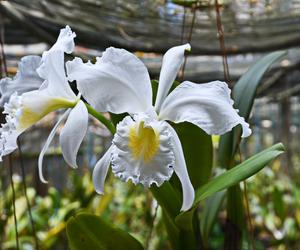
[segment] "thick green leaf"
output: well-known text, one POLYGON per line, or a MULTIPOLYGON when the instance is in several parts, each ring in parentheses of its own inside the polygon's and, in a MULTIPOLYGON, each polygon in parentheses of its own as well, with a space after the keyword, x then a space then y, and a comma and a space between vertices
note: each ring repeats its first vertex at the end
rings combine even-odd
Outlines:
POLYGON ((211 136, 208 135, 203 131, 196 126, 190 123, 184 123, 176 124, 174 127, 180 139, 183 148, 185 159, 187 165, 190 178, 193 185, 195 189, 196 189, 207 182, 211 176, 212 167, 213 161, 213 148, 211 136))
POLYGON ((274 212, 275 210, 276 215, 278 215, 281 220, 284 221, 285 216, 286 218, 287 210, 288 210, 287 207, 288 207, 284 200, 284 195, 283 191, 279 189, 279 188, 275 186, 273 191, 272 194, 272 199, 274 207, 274 212))
POLYGON ((221 191, 216 193, 210 197, 209 196, 205 202, 203 213, 202 211, 201 216, 201 230, 203 243, 206 249, 208 248, 209 236, 216 220, 218 214, 219 208, 223 202, 226 194, 226 193, 225 189, 221 191))
POLYGON ((225 189, 238 183, 250 177, 259 171, 265 166, 272 160, 279 155, 284 152, 284 148, 282 144, 278 143, 267 149, 253 156, 242 163, 220 175, 216 177, 210 181, 206 184, 202 186, 196 191, 196 195, 193 207, 190 211, 184 212, 177 216, 176 221, 179 225, 184 226, 188 222, 186 221, 191 221, 191 211, 197 207, 200 202, 215 193, 225 189))
POLYGON ((242 163, 220 175, 215 178, 197 190, 196 195, 195 204, 206 198, 214 193, 227 188, 240 182, 250 177, 262 169, 267 164, 276 157, 284 152, 284 147, 280 142, 267 149, 253 156, 242 163))
MULTIPOLYGON (((209 178, 211 177, 211 173, 213 160, 213 149, 211 136, 208 135, 196 126, 192 124, 184 122, 179 124, 173 125, 178 135, 183 149, 184 155, 188 170, 191 181, 195 189, 208 182, 209 178)), ((190 215, 193 217, 193 221, 189 221, 184 228, 186 232, 184 237, 186 242, 190 241, 186 237, 196 229, 195 225, 199 225, 199 220, 198 216, 194 216, 190 215)), ((181 190, 181 186, 177 182, 177 187, 180 186, 177 190, 181 190)))
POLYGON ((276 51, 265 56, 249 68, 249 70, 244 74, 242 76, 235 85, 233 91, 233 98, 235 102, 235 106, 239 109, 239 114, 248 120, 253 104, 255 98, 257 87, 259 86, 262 77, 267 70, 275 61, 279 59, 286 54, 286 51, 276 51))
MULTIPOLYGON (((246 73, 242 75, 242 76, 235 85, 233 91, 233 99, 235 103, 234 106, 239 110, 239 114, 244 117, 247 122, 252 108, 256 93, 258 87, 261 82, 261 78, 267 70, 275 61, 279 59, 284 55, 285 55, 286 51, 278 51, 269 54, 260 59, 260 60, 251 66, 246 73)), ((225 168, 229 168, 235 153, 240 140, 241 131, 241 127, 235 127, 231 132, 221 136, 219 147, 219 158, 221 166, 225 168)))
POLYGON ((123 250, 126 245, 126 249, 139 250, 143 249, 142 245, 132 236, 126 232, 120 229, 114 227, 110 224, 106 222, 99 217, 91 214, 83 213, 74 216, 69 219, 66 227, 69 244, 72 250, 80 250, 84 249, 89 250, 123 250))
POLYGON ((166 231, 167 232, 170 244, 171 244, 172 250, 180 250, 180 229, 175 223, 174 218, 169 218, 171 217, 167 214, 163 208, 162 213, 162 220, 164 224, 166 231))
POLYGON ((150 189, 150 190, 160 206, 161 206, 171 219, 175 220, 174 219, 178 214, 180 210, 181 206, 181 199, 177 193, 169 182, 165 182, 162 186, 158 187, 156 185, 152 185, 150 189))
POLYGON ((243 193, 239 184, 229 187, 227 193, 227 217, 225 225, 225 230, 224 249, 241 249, 242 245, 242 239, 243 231, 247 230, 245 219, 245 215, 243 199, 243 193))

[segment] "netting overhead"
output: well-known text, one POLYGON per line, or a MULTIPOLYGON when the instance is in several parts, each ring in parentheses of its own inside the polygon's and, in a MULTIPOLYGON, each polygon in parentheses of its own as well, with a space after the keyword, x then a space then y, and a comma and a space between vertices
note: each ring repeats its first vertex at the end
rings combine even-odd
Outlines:
MULTIPOLYGON (((132 0, 128 1, 110 0, 82 0, 76 1, 68 0, 64 1, 54 0, 34 0, 28 1, 13 0, 0 2, 1 12, 8 18, 7 43, 21 43, 32 42, 37 36, 47 41, 53 40, 56 30, 68 23, 79 35, 79 42, 83 45, 100 49, 111 45, 123 47, 133 51, 164 52, 168 48, 187 39, 192 27, 192 40, 193 54, 220 54, 220 48, 217 35, 216 14, 214 0, 200 0, 190 7, 185 7, 175 4, 170 1, 142 1, 132 0), (32 32, 20 36, 16 39, 15 34, 24 28, 32 32)), ((262 1, 254 0, 219 0, 221 15, 225 34, 226 50, 230 53, 263 52, 300 44, 300 0, 266 0, 262 1)))

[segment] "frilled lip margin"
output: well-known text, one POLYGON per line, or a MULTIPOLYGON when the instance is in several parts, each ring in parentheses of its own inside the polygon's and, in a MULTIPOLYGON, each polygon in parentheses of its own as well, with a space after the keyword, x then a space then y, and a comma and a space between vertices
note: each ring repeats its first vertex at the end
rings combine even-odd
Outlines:
MULTIPOLYGON (((173 145, 171 139, 171 134, 165 122, 153 121, 148 121, 134 120, 129 116, 127 116, 118 124, 116 133, 114 137, 111 153, 111 165, 113 174, 124 181, 130 180, 135 184, 140 183, 146 187, 150 187, 153 183, 159 186, 170 179, 174 171, 173 167, 175 163, 175 158, 173 150, 173 145), (129 146, 130 129, 134 126, 139 126, 142 121, 144 128, 153 129, 159 137, 159 143, 157 147, 157 150, 150 161, 148 162, 141 158, 137 160, 134 156, 132 150, 129 146)), ((148 143, 144 141, 143 143, 148 143)))
POLYGON ((3 126, 0 129, 0 134, 1 132, 0 139, 0 159, 2 162, 2 157, 14 151, 17 147, 17 138, 21 131, 18 131, 19 120, 21 116, 23 111, 22 106, 22 96, 18 96, 15 92, 10 98, 9 102, 4 105, 4 109, 3 114, 6 114, 6 123, 1 125, 3 126))

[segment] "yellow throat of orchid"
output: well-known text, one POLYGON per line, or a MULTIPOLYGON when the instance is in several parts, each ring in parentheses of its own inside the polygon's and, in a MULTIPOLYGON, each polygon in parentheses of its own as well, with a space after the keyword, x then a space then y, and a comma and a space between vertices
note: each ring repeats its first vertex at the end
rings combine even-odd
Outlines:
POLYGON ((128 145, 133 155, 133 156, 136 160, 141 159, 143 159, 145 163, 147 163, 151 161, 157 152, 159 148, 160 139, 159 134, 153 128, 149 127, 144 127, 144 123, 143 121, 131 127, 129 131, 129 141, 128 145))
POLYGON ((60 98, 52 98, 43 103, 40 107, 36 107, 32 108, 33 107, 27 106, 24 102, 24 105, 22 109, 22 113, 20 117, 19 122, 18 130, 24 130, 31 126, 48 114, 53 111, 63 108, 71 108, 75 106, 77 102, 77 101, 74 102, 66 99, 60 98))

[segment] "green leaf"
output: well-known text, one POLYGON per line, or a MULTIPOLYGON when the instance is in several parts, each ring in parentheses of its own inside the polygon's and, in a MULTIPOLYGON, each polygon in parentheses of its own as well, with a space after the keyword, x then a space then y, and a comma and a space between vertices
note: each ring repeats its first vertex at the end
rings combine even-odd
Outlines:
POLYGON ((190 211, 184 212, 178 215, 176 219, 177 224, 185 226, 184 225, 187 221, 191 221, 191 211, 197 207, 200 202, 215 193, 228 188, 250 177, 259 171, 264 167, 272 160, 279 155, 284 152, 284 148, 282 144, 278 143, 267 149, 253 156, 242 163, 220 175, 216 177, 210 181, 206 184, 202 186, 196 191, 196 195, 193 207, 190 211))
POLYGON ((84 249, 89 250, 123 250, 126 245, 126 249, 139 250, 143 249, 142 245, 132 236, 126 232, 111 225, 103 220, 99 217, 91 214, 85 213, 81 213, 74 216, 69 219, 66 227, 69 244, 72 250, 80 250, 84 249))
POLYGON ((202 238, 205 249, 208 249, 209 236, 210 234, 217 217, 219 210, 219 208, 223 202, 226 194, 226 193, 225 189, 221 191, 216 193, 210 197, 209 196, 205 202, 203 213, 202 211, 201 216, 201 228, 202 238))
POLYGON ((272 193, 272 197, 274 208, 274 212, 275 210, 276 215, 278 215, 281 220, 281 221, 285 221, 284 220, 286 216, 287 210, 287 206, 284 200, 284 195, 283 191, 279 189, 279 188, 275 186, 273 191, 272 193))
POLYGON ((162 207, 171 219, 174 219, 179 213, 181 206, 181 200, 178 194, 169 182, 166 182, 158 188, 155 184, 150 187, 150 190, 160 206, 162 207))
POLYGON ((203 131, 196 126, 190 123, 184 122, 185 123, 175 124, 174 127, 180 139, 183 148, 185 159, 187 165, 190 178, 194 188, 196 189, 207 182, 211 176, 212 167, 213 163, 213 148, 211 136, 208 135, 203 131))
MULTIPOLYGON (((175 124, 174 127, 180 139, 182 145, 185 158, 190 178, 194 188, 196 189, 207 182, 211 176, 212 167, 213 163, 213 151, 212 138, 203 131, 196 126, 192 124, 184 122, 186 123, 175 124)), ((198 217, 191 214, 195 221, 185 224, 184 230, 187 230, 192 233, 195 229, 193 225, 199 225, 198 217)), ((174 187, 178 187, 175 189, 181 191, 181 186, 178 179, 175 174, 170 181, 174 187)), ((179 197, 182 198, 182 195, 179 197)))
POLYGON ((261 81, 262 77, 267 70, 275 61, 279 59, 286 54, 286 51, 277 51, 272 53, 268 54, 262 58, 250 67, 248 71, 244 74, 242 76, 235 85, 233 91, 233 98, 235 102, 235 106, 239 109, 239 114, 248 120, 253 104, 255 97, 257 88, 261 81))
POLYGON ((196 195, 195 204, 197 204, 202 200, 206 198, 214 193, 227 188, 240 182, 250 177, 259 171, 264 167, 272 160, 276 157, 284 152, 284 147, 282 143, 278 143, 267 149, 253 156, 242 163, 220 175, 215 178, 197 190, 196 195))
POLYGON ((168 214, 166 213, 164 209, 162 211, 162 220, 164 224, 165 228, 167 232, 169 241, 172 247, 171 249, 174 250, 179 250, 180 248, 180 230, 176 224, 175 223, 174 218, 170 218, 168 214))
MULTIPOLYGON (((242 76, 235 85, 233 91, 233 99, 235 103, 235 108, 239 109, 239 114, 244 117, 247 122, 252 108, 256 93, 258 87, 261 82, 261 78, 270 66, 277 60, 287 53, 284 51, 277 51, 267 55, 262 58, 257 62, 250 67, 246 73, 242 75, 242 76)), ((221 166, 225 168, 229 168, 235 153, 240 140, 241 130, 240 126, 235 128, 231 132, 221 136, 219 147, 219 158, 221 166)))
MULTIPOLYGON (((235 185, 227 189, 227 219, 229 220, 231 225, 234 225, 235 230, 239 230, 240 234, 245 226, 246 226, 244 218, 245 212, 244 213, 243 194, 240 185, 235 185)), ((228 233, 234 233, 232 231, 228 233)))

